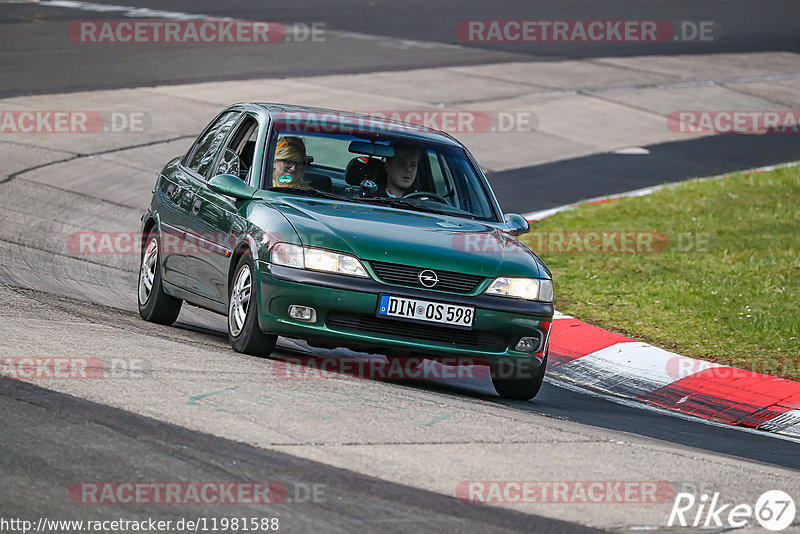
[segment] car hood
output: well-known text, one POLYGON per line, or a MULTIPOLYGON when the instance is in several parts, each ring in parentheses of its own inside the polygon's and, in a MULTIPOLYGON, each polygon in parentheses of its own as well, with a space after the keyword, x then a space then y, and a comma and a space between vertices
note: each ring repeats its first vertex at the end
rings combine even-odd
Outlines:
POLYGON ((501 275, 549 278, 549 273, 535 254, 509 234, 487 223, 445 215, 360 203, 294 196, 286 196, 270 201, 290 222, 304 244, 349 253, 365 260, 380 261, 494 277, 501 275))

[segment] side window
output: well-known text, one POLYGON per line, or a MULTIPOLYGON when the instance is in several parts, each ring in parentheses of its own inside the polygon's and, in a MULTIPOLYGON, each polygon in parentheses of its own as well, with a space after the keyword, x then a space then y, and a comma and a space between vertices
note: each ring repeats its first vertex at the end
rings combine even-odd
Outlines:
POLYGON ((435 192, 439 193, 447 190, 443 173, 438 160, 437 153, 433 150, 428 150, 427 153, 435 189, 435 192))
POLYGON ((250 116, 245 116, 230 139, 221 157, 216 171, 213 175, 224 173, 231 174, 237 176, 245 182, 249 182, 249 172, 252 166, 255 150, 255 146, 258 133, 258 124, 256 120, 250 116))
POLYGON ((446 157, 446 164, 449 171, 456 178, 457 190, 461 205, 461 208, 474 214, 482 218, 487 218, 492 216, 492 208, 487 194, 483 191, 479 180, 469 178, 476 176, 467 159, 463 158, 446 157))
POLYGON ((434 150, 428 149, 428 160, 430 165, 434 188, 434 192, 445 198, 452 205, 463 208, 459 193, 455 187, 453 177, 447 165, 444 155, 434 150))
POLYGON ((215 123, 205 131, 195 143, 192 149, 186 166, 193 170, 199 175, 208 177, 207 174, 211 167, 222 143, 230 130, 238 118, 239 112, 231 112, 226 113, 219 117, 215 123))

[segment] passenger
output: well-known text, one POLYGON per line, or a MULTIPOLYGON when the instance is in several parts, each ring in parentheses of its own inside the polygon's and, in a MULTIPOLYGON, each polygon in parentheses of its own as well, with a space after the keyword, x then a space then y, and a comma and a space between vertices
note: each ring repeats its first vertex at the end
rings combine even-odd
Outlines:
POLYGON ((391 197, 402 197, 411 192, 416 178, 421 152, 419 149, 407 146, 397 146, 395 149, 395 156, 386 160, 385 167, 387 175, 385 189, 386 196, 391 197))
POLYGON ((289 136, 279 139, 276 149, 273 170, 272 187, 294 187, 306 189, 312 188, 304 179, 305 170, 308 164, 308 160, 304 143, 300 137, 289 136))

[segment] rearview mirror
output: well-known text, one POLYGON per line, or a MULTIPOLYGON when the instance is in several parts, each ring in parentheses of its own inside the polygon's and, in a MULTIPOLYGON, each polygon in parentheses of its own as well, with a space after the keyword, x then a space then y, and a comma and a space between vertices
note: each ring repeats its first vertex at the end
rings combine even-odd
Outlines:
POLYGON ((244 183, 241 179, 230 174, 220 174, 210 179, 208 183, 208 188, 215 192, 234 197, 238 199, 252 199, 257 190, 244 183))
POLYGON ((348 150, 350 153, 363 154, 380 157, 385 157, 389 158, 394 157, 394 148, 391 146, 361 141, 351 141, 349 145, 348 150))
POLYGON ((530 224, 525 218, 518 214, 515 213, 505 214, 504 219, 509 233, 515 236, 523 235, 530 231, 530 224))

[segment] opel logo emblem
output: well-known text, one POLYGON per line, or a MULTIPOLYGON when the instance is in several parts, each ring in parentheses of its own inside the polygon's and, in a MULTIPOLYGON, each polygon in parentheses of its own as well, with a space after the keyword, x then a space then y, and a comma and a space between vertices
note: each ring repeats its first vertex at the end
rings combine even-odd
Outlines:
POLYGON ((427 288, 432 288, 439 282, 437 274, 431 270, 423 270, 418 274, 418 278, 420 282, 420 284, 427 288))

